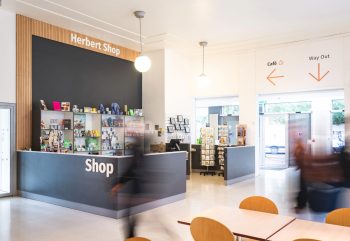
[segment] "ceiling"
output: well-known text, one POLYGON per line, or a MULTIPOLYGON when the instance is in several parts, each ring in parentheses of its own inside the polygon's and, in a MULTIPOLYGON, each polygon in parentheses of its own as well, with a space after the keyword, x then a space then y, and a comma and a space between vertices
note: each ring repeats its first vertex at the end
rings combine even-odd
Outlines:
POLYGON ((78 0, 2 0, 2 8, 83 33, 105 39, 134 49, 138 49, 138 21, 133 15, 133 10, 146 10, 146 15, 142 22, 143 34, 145 38, 146 48, 150 49, 159 47, 161 45, 174 45, 189 49, 194 48, 199 48, 198 41, 205 40, 209 42, 208 50, 212 48, 221 49, 239 49, 256 48, 269 45, 302 40, 350 32, 350 0, 295 0, 291 1, 281 0, 181 0, 149 0, 145 1, 137 0, 100 0, 96 1, 78 0))

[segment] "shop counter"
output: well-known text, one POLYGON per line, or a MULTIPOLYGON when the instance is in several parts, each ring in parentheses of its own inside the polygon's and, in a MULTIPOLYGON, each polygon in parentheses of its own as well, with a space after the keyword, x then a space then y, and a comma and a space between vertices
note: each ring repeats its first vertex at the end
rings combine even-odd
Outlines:
POLYGON ((224 177, 225 185, 229 185, 235 183, 251 178, 255 176, 255 146, 238 146, 234 147, 229 147, 225 148, 224 177))
POLYGON ((18 151, 18 192, 20 196, 92 213, 115 218, 119 218, 127 215, 128 209, 133 213, 137 213, 186 198, 185 197, 186 187, 186 168, 187 152, 178 152, 147 154, 144 157, 141 172, 142 181, 139 182, 138 190, 143 190, 136 196, 131 199, 128 190, 130 187, 130 182, 116 195, 111 194, 111 189, 127 169, 132 161, 133 156, 108 156, 86 155, 53 153, 30 151, 18 151))

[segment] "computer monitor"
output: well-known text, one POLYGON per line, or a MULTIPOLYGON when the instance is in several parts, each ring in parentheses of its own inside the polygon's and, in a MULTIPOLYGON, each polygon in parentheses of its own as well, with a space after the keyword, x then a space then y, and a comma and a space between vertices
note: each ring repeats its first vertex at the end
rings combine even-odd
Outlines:
POLYGON ((171 151, 178 151, 182 150, 180 148, 180 139, 171 139, 169 145, 170 152, 171 151))

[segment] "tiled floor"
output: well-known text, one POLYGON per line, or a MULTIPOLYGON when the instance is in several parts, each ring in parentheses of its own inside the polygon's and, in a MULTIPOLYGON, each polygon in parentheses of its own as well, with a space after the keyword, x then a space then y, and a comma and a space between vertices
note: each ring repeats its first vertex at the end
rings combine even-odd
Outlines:
MULTIPOLYGON (((218 205, 226 205, 237 207, 242 199, 251 195, 263 195, 275 201, 281 213, 296 216, 293 209, 298 177, 294 169, 275 171, 263 171, 256 178, 229 186, 224 186, 222 177, 202 176, 193 173, 191 180, 187 182, 187 190, 186 199, 178 202, 148 211, 138 215, 139 222, 137 231, 139 235, 147 237, 154 241, 179 240, 192 240, 188 226, 177 224, 178 219, 218 205)), ((105 241, 114 241, 123 240, 123 220, 116 220, 86 213, 44 203, 21 198, 5 198, 0 200, 0 241, 105 241)), ((322 221, 324 214, 315 215, 307 211, 297 216, 306 219, 314 219, 322 221)))

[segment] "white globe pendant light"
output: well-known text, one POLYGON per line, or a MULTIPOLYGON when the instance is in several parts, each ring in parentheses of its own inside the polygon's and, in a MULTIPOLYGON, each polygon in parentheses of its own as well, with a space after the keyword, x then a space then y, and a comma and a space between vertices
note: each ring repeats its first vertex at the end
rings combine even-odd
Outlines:
POLYGON ((134 65, 137 71, 141 72, 143 73, 148 71, 151 67, 151 61, 149 57, 145 55, 143 55, 142 33, 141 19, 144 18, 145 14, 145 12, 143 11, 135 11, 134 13, 135 17, 139 19, 140 31, 140 54, 135 60, 134 65))
POLYGON ((204 53, 204 48, 209 44, 205 41, 202 41, 198 43, 202 48, 203 49, 202 52, 202 73, 198 76, 197 81, 197 83, 200 88, 204 88, 208 86, 209 84, 209 79, 206 75, 204 71, 204 62, 205 58, 204 53))

